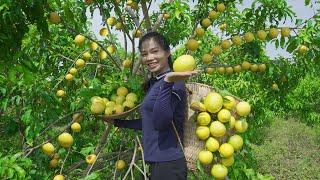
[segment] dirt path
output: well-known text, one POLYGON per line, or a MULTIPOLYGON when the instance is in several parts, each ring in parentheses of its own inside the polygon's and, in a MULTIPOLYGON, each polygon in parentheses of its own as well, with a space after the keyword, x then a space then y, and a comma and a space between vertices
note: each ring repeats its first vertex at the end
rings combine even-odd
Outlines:
POLYGON ((258 166, 257 168, 259 173, 266 174, 270 174, 277 179, 290 180, 298 179, 296 180, 313 179, 311 180, 320 179, 320 133, 317 133, 316 130, 308 126, 293 119, 286 120, 280 119, 274 121, 271 126, 265 129, 265 135, 266 133, 265 142, 259 146, 254 146, 253 153, 254 157, 257 161, 258 166))

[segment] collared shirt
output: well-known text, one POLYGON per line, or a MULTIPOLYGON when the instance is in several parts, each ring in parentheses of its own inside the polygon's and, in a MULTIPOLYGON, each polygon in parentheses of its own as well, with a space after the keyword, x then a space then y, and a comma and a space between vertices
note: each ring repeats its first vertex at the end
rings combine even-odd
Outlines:
POLYGON ((184 156, 177 137, 175 133, 171 122, 173 121, 182 141, 183 135, 183 126, 185 118, 186 98, 187 100, 184 81, 170 82, 163 81, 165 76, 169 71, 167 71, 151 79, 150 86, 140 108, 141 114, 141 119, 135 120, 115 120, 115 126, 142 130, 142 138, 145 160, 148 162, 160 162, 176 160, 184 156))

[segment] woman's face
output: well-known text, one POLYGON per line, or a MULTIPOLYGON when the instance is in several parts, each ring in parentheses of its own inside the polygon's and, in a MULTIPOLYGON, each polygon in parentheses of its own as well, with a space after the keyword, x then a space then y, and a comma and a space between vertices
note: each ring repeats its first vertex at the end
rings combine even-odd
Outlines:
POLYGON ((157 75, 161 73, 166 71, 169 67, 168 60, 169 55, 170 57, 170 51, 167 51, 163 50, 161 46, 155 41, 151 38, 143 42, 141 46, 141 55, 142 63, 147 66, 148 70, 155 75, 157 75))

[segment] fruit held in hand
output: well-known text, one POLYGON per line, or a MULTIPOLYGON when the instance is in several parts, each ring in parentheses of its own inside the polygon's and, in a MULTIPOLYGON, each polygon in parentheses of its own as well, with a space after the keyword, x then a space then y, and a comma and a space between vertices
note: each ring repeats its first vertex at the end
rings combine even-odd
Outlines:
POLYGON ((179 57, 174 61, 173 66, 173 70, 176 72, 180 72, 193 71, 195 69, 196 63, 193 57, 189 55, 183 55, 179 57))

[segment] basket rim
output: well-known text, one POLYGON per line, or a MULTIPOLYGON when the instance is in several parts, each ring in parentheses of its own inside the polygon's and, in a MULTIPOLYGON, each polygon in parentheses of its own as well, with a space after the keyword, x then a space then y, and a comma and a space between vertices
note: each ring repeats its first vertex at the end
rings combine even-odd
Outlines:
POLYGON ((111 119, 115 119, 120 118, 129 114, 133 112, 138 109, 141 105, 141 103, 137 105, 133 108, 132 109, 128 109, 130 110, 117 114, 107 115, 99 115, 97 116, 103 120, 103 121, 107 121, 111 119))

